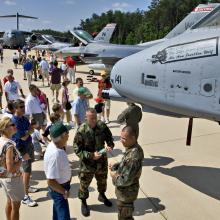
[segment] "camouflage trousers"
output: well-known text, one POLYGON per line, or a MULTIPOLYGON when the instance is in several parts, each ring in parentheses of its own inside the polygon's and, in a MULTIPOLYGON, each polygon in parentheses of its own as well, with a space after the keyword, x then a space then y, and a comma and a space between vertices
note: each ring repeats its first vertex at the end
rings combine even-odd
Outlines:
POLYGON ((134 204, 133 202, 129 203, 126 203, 121 201, 117 201, 118 211, 118 220, 134 220, 133 215, 134 208, 134 204))
POLYGON ((89 196, 89 191, 88 189, 91 183, 93 178, 95 177, 96 178, 98 191, 100 193, 105 193, 107 188, 107 181, 108 171, 107 166, 106 168, 97 170, 96 172, 85 172, 81 171, 79 172, 80 188, 78 194, 78 198, 81 199, 87 199, 89 196))

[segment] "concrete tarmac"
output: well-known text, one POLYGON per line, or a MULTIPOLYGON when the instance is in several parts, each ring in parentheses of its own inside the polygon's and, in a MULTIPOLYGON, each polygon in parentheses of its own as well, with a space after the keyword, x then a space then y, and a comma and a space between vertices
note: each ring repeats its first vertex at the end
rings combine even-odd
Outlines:
MULTIPOLYGON (((145 159, 143 163, 143 170, 140 182, 141 187, 138 198, 135 204, 134 218, 138 220, 219 220, 220 210, 220 128, 217 123, 205 120, 199 119, 194 120, 192 147, 186 147, 185 143, 188 123, 188 119, 179 119, 144 113, 142 121, 140 125, 140 132, 139 143, 143 148, 145 155, 145 159)), ((69 201, 71 216, 73 220, 94 219, 99 220, 103 219, 110 220, 117 219, 117 214, 116 199, 113 186, 110 177, 108 177, 108 184, 107 195, 114 204, 112 208, 107 208, 97 200, 98 196, 95 179, 90 186, 90 197, 88 200, 91 210, 91 217, 85 218, 81 215, 80 206, 80 202, 77 198, 79 183, 77 175, 78 171, 78 159, 73 152, 72 144, 75 132, 73 129, 70 133, 69 145, 67 150, 69 159, 71 163, 73 177, 71 184, 71 191, 69 201)), ((40 192, 31 195, 38 203, 38 207, 31 208, 21 204, 20 212, 20 220, 47 220, 52 219, 52 201, 48 196, 47 186, 43 169, 43 161, 41 160, 33 163, 33 172, 32 185, 40 189, 40 192)), ((120 140, 120 134, 121 126, 114 122, 118 115, 127 105, 121 102, 112 102, 111 113, 109 126, 115 138, 115 148, 112 155, 109 155, 109 161, 119 161, 124 150, 120 140)), ((83 77, 86 86, 90 89, 95 97, 97 93, 97 83, 87 81, 85 72, 89 72, 87 66, 82 66, 77 67, 76 77, 83 77)), ((12 58, 13 50, 4 50, 4 64, 0 64, 0 79, 4 77, 8 68, 13 68, 12 58)), ((14 77, 20 82, 25 94, 28 94, 28 90, 27 81, 23 81, 23 70, 20 66, 19 69, 14 69, 14 77)), ((1 187, 0 190, 0 220, 6 220, 4 210, 6 199, 1 187)), ((51 94, 49 87, 43 89, 50 101, 50 105, 52 105, 51 94)), ((41 88, 42 83, 38 81, 39 82, 32 82, 41 88)), ((69 91, 73 90, 76 85, 69 85, 69 91)), ((94 106, 95 102, 91 100, 90 105, 94 106)), ((2 99, 5 107, 5 98, 2 99)))

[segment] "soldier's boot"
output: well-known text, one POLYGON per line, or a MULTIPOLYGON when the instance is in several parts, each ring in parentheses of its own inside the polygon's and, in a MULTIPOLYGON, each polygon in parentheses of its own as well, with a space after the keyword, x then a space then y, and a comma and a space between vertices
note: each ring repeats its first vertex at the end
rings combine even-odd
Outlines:
POLYGON ((82 215, 86 217, 90 216, 90 210, 87 204, 86 199, 82 199, 81 206, 81 211, 82 215))
POLYGON ((105 206, 110 207, 112 206, 112 202, 106 197, 105 193, 99 193, 98 199, 99 201, 104 203, 105 206))

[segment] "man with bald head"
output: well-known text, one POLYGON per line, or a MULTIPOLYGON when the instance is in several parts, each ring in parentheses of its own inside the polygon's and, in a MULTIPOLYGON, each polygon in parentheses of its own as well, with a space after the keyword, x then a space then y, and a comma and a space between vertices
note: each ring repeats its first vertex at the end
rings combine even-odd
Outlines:
POLYGON ((112 206, 112 203, 106 198, 105 194, 107 187, 108 162, 107 157, 107 152, 111 152, 114 146, 112 134, 110 130, 104 122, 97 120, 96 110, 90 107, 86 112, 86 122, 80 125, 77 131, 76 135, 74 139, 74 145, 73 145, 75 153, 79 157, 80 161, 79 180, 80 178, 80 187, 78 195, 79 199, 82 201, 81 208, 82 215, 86 216, 86 217, 90 215, 90 210, 88 206, 86 201, 89 196, 88 188, 94 176, 97 181, 98 191, 99 193, 98 200, 104 203, 108 207, 112 206))
POLYGON ((130 126, 123 127, 121 134, 121 141, 125 149, 125 152, 121 162, 114 164, 109 164, 110 174, 114 184, 116 188, 115 192, 116 192, 117 201, 118 209, 118 220, 133 220, 134 202, 137 198, 139 189, 139 179, 141 175, 142 171, 142 162, 144 158, 144 154, 142 149, 137 142, 137 136, 136 132, 134 128, 130 126))

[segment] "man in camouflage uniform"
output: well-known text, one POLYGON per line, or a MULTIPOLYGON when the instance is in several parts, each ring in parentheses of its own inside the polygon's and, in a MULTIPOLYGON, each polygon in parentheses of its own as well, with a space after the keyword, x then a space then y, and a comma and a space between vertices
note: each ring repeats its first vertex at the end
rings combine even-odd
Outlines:
POLYGON ((118 116, 117 121, 118 123, 123 124, 121 123, 126 123, 126 126, 131 126, 134 130, 136 134, 137 139, 139 135, 139 127, 138 123, 141 121, 142 117, 142 112, 141 108, 133 103, 126 103, 128 104, 128 108, 127 108, 118 116))
POLYGON ((86 115, 87 121, 81 125, 78 129, 74 139, 74 143, 73 147, 76 154, 80 159, 80 168, 79 172, 80 186, 78 196, 82 201, 81 207, 81 211, 84 216, 90 216, 90 211, 88 206, 86 200, 89 196, 88 188, 94 176, 96 177, 99 194, 98 200, 102 202, 107 206, 112 206, 112 203, 106 198, 105 194, 107 186, 108 163, 106 151, 111 152, 114 146, 112 134, 106 124, 101 121, 97 121, 97 115, 95 109, 87 109, 86 115), (108 145, 105 147, 105 143, 108 145))
POLYGON ((118 220, 133 220, 134 202, 137 198, 139 189, 139 179, 141 175, 142 169, 142 162, 144 158, 144 154, 142 149, 137 142, 136 136, 135 132, 132 127, 127 126, 122 130, 121 137, 121 141, 126 150, 122 159, 120 163, 112 164, 109 165, 111 177, 116 188, 115 191, 117 199, 118 211, 118 220))

